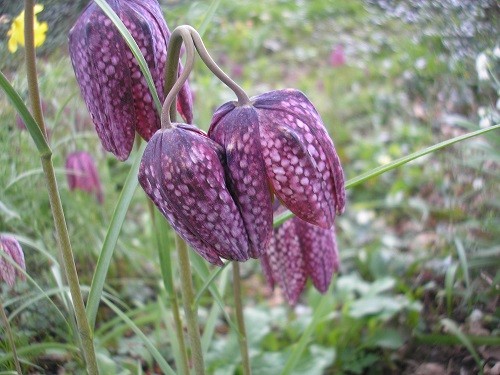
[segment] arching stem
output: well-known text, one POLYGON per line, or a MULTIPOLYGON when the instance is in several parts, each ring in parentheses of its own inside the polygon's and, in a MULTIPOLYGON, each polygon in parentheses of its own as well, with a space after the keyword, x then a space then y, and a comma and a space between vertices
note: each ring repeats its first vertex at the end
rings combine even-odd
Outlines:
POLYGON ((236 94, 238 101, 238 105, 242 106, 250 103, 250 99, 244 90, 226 74, 224 73, 211 57, 206 48, 199 33, 193 28, 190 26, 186 26, 189 30, 191 34, 193 41, 198 53, 205 64, 218 78, 236 94))
POLYGON ((177 96, 188 77, 194 65, 194 45, 189 30, 184 26, 178 26, 173 32, 170 39, 167 52, 167 64, 165 80, 165 92, 168 93, 163 105, 161 116, 161 124, 162 128, 170 128, 172 119, 175 119, 176 109, 174 104, 177 96), (186 49, 186 65, 177 80, 180 53, 182 42, 184 42, 186 49))

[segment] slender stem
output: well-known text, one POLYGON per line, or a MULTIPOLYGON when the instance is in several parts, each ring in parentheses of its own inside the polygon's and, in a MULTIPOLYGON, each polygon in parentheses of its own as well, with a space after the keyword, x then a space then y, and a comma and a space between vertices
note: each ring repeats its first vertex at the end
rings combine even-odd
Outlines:
POLYGON ((243 372, 244 375, 251 375, 251 370, 248 350, 248 346, 245 325, 243 311, 241 287, 241 280, 239 266, 238 262, 234 261, 232 265, 233 267, 233 289, 234 299, 238 329, 239 330, 238 339, 242 358, 243 372))
POLYGON ((186 81, 194 65, 194 45, 189 31, 183 25, 175 29, 172 34, 169 43, 167 53, 167 68, 165 71, 165 92, 168 93, 163 105, 161 116, 161 123, 163 128, 171 128, 171 119, 175 118, 176 109, 173 104, 179 92, 186 81), (186 49, 186 65, 178 79, 177 80, 180 51, 182 42, 184 42, 186 49))
POLYGON ((211 57, 206 48, 199 33, 193 28, 190 26, 186 26, 190 31, 192 38, 198 52, 198 53, 205 64, 218 78, 236 94, 238 101, 238 105, 241 106, 249 104, 250 100, 248 96, 244 90, 226 74, 224 73, 211 57))
POLYGON ((183 303, 186 319, 188 334, 190 339, 192 360, 194 366, 195 374, 200 375, 204 374, 204 363, 201 344, 197 314, 197 310, 194 306, 194 297, 191 272, 187 245, 183 239, 176 235, 176 244, 178 252, 178 258, 180 271, 182 298, 183 296, 183 303))
POLYGON ((39 92, 38 87, 38 81, 36 65, 36 59, 34 43, 34 0, 25 0, 25 26, 24 30, 26 62, 27 76, 29 96, 30 97, 32 112, 45 138, 47 139, 46 129, 43 117, 39 92))
MULTIPOLYGON (((62 260, 62 264, 69 286, 79 332, 82 342, 83 354, 87 369, 88 374, 93 375, 98 373, 95 351, 92 336, 92 332, 89 325, 85 311, 85 307, 82 296, 72 250, 61 201, 57 185, 54 168, 52 162, 52 153, 41 154, 41 161, 47 185, 50 204, 55 225, 59 248, 62 260)), ((34 117, 40 127, 41 131, 45 134, 44 124, 40 101, 36 68, 36 61, 34 41, 34 12, 33 8, 34 4, 34 0, 25 0, 25 36, 26 62, 29 92, 30 100, 34 117)))
POLYGON ((22 375, 22 372, 20 363, 18 358, 14 339, 10 325, 6 314, 3 305, 0 300, 0 315, 5 327, 5 331, 7 335, 10 347, 11 347, 13 357, 17 373, 20 375, 22 375))
POLYGON ((85 311, 85 307, 81 291, 67 227, 66 223, 53 166, 51 156, 41 158, 49 195, 49 199, 56 230, 58 241, 59 249, 61 253, 62 263, 68 283, 74 307, 77 324, 83 347, 83 353, 89 375, 98 374, 98 371, 92 334, 85 311))
POLYGON ((169 302, 173 313, 175 332, 181 354, 180 363, 176 363, 179 373, 185 375, 189 375, 189 367, 187 350, 184 338, 183 326, 180 314, 179 304, 176 292, 174 286, 173 272, 171 260, 170 244, 166 236, 168 236, 169 229, 164 220, 163 217, 156 218, 158 211, 156 211, 152 201, 148 199, 148 206, 155 229, 155 234, 160 262, 161 272, 164 286, 167 292, 169 302))

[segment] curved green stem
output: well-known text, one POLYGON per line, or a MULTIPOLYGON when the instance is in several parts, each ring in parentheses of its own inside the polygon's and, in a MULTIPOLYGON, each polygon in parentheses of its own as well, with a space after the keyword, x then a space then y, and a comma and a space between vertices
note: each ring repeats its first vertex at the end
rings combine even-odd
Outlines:
POLYGON ((183 298, 183 303, 186 319, 188 334, 190 339, 192 359, 196 375, 204 375, 204 364, 197 314, 197 310, 194 306, 194 297, 191 272, 189 260, 187 244, 183 239, 176 235, 176 245, 178 252, 181 283, 181 290, 183 298))
POLYGON ((10 347, 11 347, 13 359, 15 364, 16 370, 19 375, 22 375, 22 372, 20 364, 17 353, 14 339, 10 325, 6 314, 3 305, 0 300, 0 313, 2 321, 5 327, 5 332, 6 332, 10 347))
POLYGON ((243 374, 246 375, 251 375, 251 370, 249 357, 246 331, 244 319, 242 299, 241 286, 241 282, 240 271, 238 262, 234 261, 232 265, 233 267, 233 289, 235 308, 236 316, 238 327, 238 339, 242 358, 243 374))
MULTIPOLYGON (((98 374, 98 370, 92 334, 85 311, 85 306, 83 300, 67 227, 59 193, 52 160, 52 153, 50 152, 45 154, 41 155, 42 166, 46 180, 52 214, 54 221, 63 266, 69 286, 75 311, 75 315, 83 347, 83 354, 89 375, 98 374)), ((44 124, 40 101, 36 68, 36 62, 33 25, 34 21, 33 0, 25 0, 25 32, 26 64, 30 99, 33 110, 34 118, 40 127, 42 132, 45 134, 44 124)))
POLYGON ((194 45, 189 31, 183 26, 178 26, 173 32, 170 39, 167 52, 167 66, 165 80, 165 90, 168 94, 163 104, 161 115, 161 122, 162 128, 171 128, 171 119, 175 118, 176 109, 173 104, 178 94, 191 72, 194 65, 194 45), (186 49, 186 65, 177 80, 180 51, 182 42, 184 42, 186 49))
POLYGON ((190 32, 198 53, 205 64, 218 78, 236 94, 238 101, 238 105, 241 106, 249 104, 250 100, 248 96, 245 91, 226 74, 224 73, 211 57, 206 48, 199 33, 191 26, 185 26, 190 32))

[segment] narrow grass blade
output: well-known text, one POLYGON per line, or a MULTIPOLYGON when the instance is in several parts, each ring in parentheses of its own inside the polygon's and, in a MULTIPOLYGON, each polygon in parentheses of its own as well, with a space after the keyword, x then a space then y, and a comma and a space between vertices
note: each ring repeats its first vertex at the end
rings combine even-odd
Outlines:
POLYGON ((41 130, 22 99, 0 70, 0 85, 15 108, 24 122, 41 156, 51 154, 51 150, 41 130))
POLYGON ((95 2, 111 20, 121 34, 137 61, 142 73, 146 80, 149 89, 151 93, 157 109, 158 113, 161 113, 162 104, 161 103, 153 80, 147 64, 137 44, 124 24, 121 20, 105 0, 94 0, 95 2))
MULTIPOLYGON (((32 343, 26 346, 22 347, 17 347, 17 353, 20 357, 25 355, 31 357, 44 353, 48 351, 61 351, 75 354, 79 354, 80 349, 78 347, 68 344, 61 343, 55 342, 46 342, 42 343, 32 343)), ((0 359, 0 364, 4 364, 7 362, 12 360, 12 353, 5 353, 0 359)))
POLYGON ((163 374, 171 375, 175 375, 175 373, 152 342, 149 339, 137 326, 129 317, 107 298, 103 297, 102 301, 122 319, 128 326, 143 342, 147 348, 158 364, 163 374))
POLYGON ((447 315, 451 317, 452 311, 452 306, 453 290, 456 272, 458 267, 457 264, 452 264, 447 270, 445 276, 445 289, 446 297, 447 315))
POLYGON ((321 299, 318 305, 314 310, 314 312, 312 320, 303 333, 299 340, 290 354, 281 375, 288 375, 292 373, 296 365, 303 353, 318 323, 320 323, 324 316, 328 314, 330 309, 329 302, 329 298, 321 298, 321 299))
MULTIPOLYGON (((213 337, 219 314, 220 309, 220 305, 214 302, 207 317, 203 331, 202 340, 202 350, 204 355, 206 355, 213 337)), ((220 280, 217 289, 222 297, 224 297, 227 285, 229 278, 229 268, 224 268, 222 275, 220 276, 220 280)))
POLYGON ((482 374, 482 361, 478 354, 473 345, 467 336, 463 333, 461 331, 454 321, 447 319, 442 319, 441 324, 459 340, 467 349, 475 360, 477 364, 481 374, 482 374))
POLYGON ((467 289, 470 289, 470 279, 468 262, 465 249, 460 239, 456 238, 455 239, 455 244, 460 264, 464 277, 467 289))
POLYGON ((142 155, 146 146, 145 142, 135 155, 135 159, 127 177, 113 214, 95 270, 91 285, 86 308, 87 316, 92 329, 95 325, 95 320, 103 289, 107 273, 114 250, 129 206, 137 186, 138 182, 137 175, 142 155))
POLYGON ((197 306, 199 302, 199 300, 203 294, 210 286, 214 281, 222 272, 228 265, 231 262, 227 262, 221 267, 216 268, 218 269, 213 270, 209 276, 206 280, 205 284, 200 289, 197 294, 195 298, 194 305, 197 306))
MULTIPOLYGON (((482 129, 459 136, 442 142, 398 159, 390 163, 378 167, 370 171, 364 173, 347 181, 345 185, 346 189, 352 188, 372 178, 382 174, 428 154, 439 150, 459 142, 499 129, 500 125, 498 124, 488 128, 482 129)), ((286 211, 273 220, 274 227, 278 227, 294 215, 289 211, 286 211)))
POLYGON ((208 9, 204 18, 202 22, 199 26, 197 30, 201 37, 202 36, 203 36, 207 29, 209 24, 211 23, 216 12, 221 3, 221 0, 213 0, 208 9))
MULTIPOLYGON (((190 255, 190 260, 196 275, 202 280, 207 280, 210 276, 210 272, 205 262, 201 257, 194 253, 190 255)), ((236 332, 239 332, 235 324, 225 309, 224 310, 225 305, 221 296, 216 286, 212 283, 207 287, 210 293, 221 310, 230 327, 236 332)))

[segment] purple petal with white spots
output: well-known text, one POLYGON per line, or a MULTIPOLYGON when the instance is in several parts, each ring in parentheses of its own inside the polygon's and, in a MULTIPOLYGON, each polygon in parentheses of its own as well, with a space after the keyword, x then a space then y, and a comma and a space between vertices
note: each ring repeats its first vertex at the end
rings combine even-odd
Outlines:
POLYGON ((295 224, 295 229, 300 241, 306 273, 310 276, 316 289, 322 293, 326 292, 331 281, 333 275, 339 268, 339 262, 338 251, 336 242, 334 229, 325 229, 315 226, 296 217, 291 219, 295 224))
MULTIPOLYGON (((305 152, 310 158, 314 169, 309 169, 309 176, 305 176, 305 169, 300 169, 292 173, 300 178, 307 177, 312 185, 317 187, 317 192, 310 196, 312 204, 320 206, 323 214, 315 220, 309 218, 300 211, 305 207, 299 207, 287 204, 283 199, 283 195, 277 195, 283 200, 287 207, 299 217, 313 224, 326 228, 331 227, 336 213, 342 213, 345 205, 345 198, 344 177, 341 165, 333 144, 313 104, 299 91, 291 89, 273 91, 253 98, 255 107, 259 114, 260 127, 266 126, 271 129, 275 127, 285 130, 289 133, 295 135, 297 139, 302 145, 305 152)), ((272 145, 275 149, 279 154, 279 147, 272 145)), ((267 139, 263 137, 263 142, 267 139)))
POLYGON ((220 109, 225 115, 214 114, 214 121, 210 126, 209 137, 224 147, 229 179, 229 185, 242 216, 249 239, 251 257, 258 258, 265 250, 272 236, 272 218, 273 214, 271 202, 271 197, 261 150, 258 118, 255 111, 251 106, 235 107, 230 105, 220 109))
MULTIPOLYGON (((114 154, 120 160, 127 160, 132 148, 136 131, 147 141, 160 127, 160 120, 146 82, 132 53, 111 21, 94 2, 90 2, 70 32, 69 39, 69 49, 74 71, 84 99, 104 148, 114 154)), ((149 68, 161 102, 165 98, 163 87, 166 56, 166 48, 170 36, 170 32, 163 18, 158 2, 154 0, 108 0, 109 4, 128 28, 143 54, 149 68)), ((188 86, 185 85, 179 100, 183 115, 189 122, 192 117, 192 101, 188 86)))
POLYGON ((331 212, 327 203, 331 201, 326 199, 321 178, 321 174, 317 171, 316 164, 296 132, 285 125, 280 125, 278 116, 271 119, 260 119, 266 116, 266 112, 259 112, 262 153, 266 165, 267 175, 271 182, 274 191, 279 200, 295 214, 305 220, 324 227, 331 227, 331 212))
POLYGON ((3 279, 11 287, 14 285, 16 276, 25 281, 25 275, 5 258, 11 258, 22 270, 26 270, 24 255, 21 247, 18 241, 13 237, 5 235, 0 235, 0 251, 2 254, 0 257, 0 280, 3 279))
POLYGON ((297 234, 294 221, 291 219, 275 230, 275 244, 274 249, 270 248, 267 255, 268 255, 273 277, 276 282, 284 292, 290 305, 295 305, 306 284, 307 276, 304 265, 304 261, 300 244, 300 240, 297 234))
POLYGON ((248 241, 241 215, 226 186, 221 147, 196 128, 185 124, 174 124, 174 128, 158 131, 151 139, 143 155, 139 172, 139 182, 145 191, 173 227, 200 255, 213 264, 222 265, 220 257, 231 260, 243 261, 248 259, 248 241))

